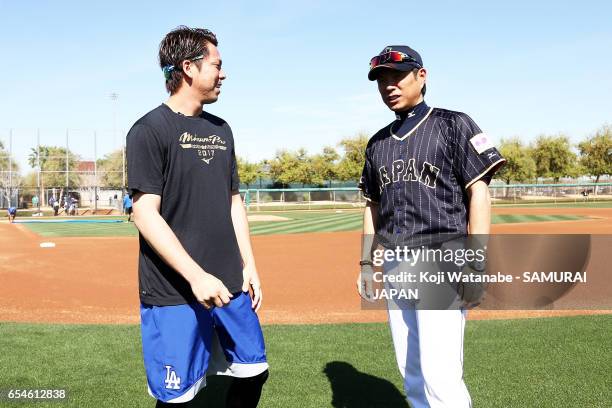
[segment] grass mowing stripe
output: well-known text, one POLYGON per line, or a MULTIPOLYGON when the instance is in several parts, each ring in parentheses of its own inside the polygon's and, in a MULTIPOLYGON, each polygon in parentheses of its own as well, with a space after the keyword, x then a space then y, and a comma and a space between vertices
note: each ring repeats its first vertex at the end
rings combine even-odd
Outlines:
POLYGON ((328 221, 319 221, 299 220, 301 221, 282 222, 278 222, 273 224, 261 225, 251 228, 251 234, 264 234, 279 233, 283 233, 302 226, 311 224, 316 223, 324 223, 328 221))
POLYGON ((528 214, 516 214, 518 215, 513 215, 511 218, 512 222, 517 223, 536 222, 538 219, 538 217, 534 215, 528 214))
MULTIPOLYGON (((497 215, 497 214, 493 216, 492 222, 495 224, 504 223, 513 223, 536 222, 548 221, 569 220, 577 220, 582 219, 585 217, 572 215, 541 215, 519 214, 505 214, 497 215)), ((349 219, 345 219, 346 225, 342 226, 337 225, 325 226, 326 227, 319 230, 322 231, 344 231, 357 230, 362 227, 361 214, 356 214, 353 220, 349 219)), ((280 228, 277 230, 271 230, 270 232, 262 230, 257 230, 258 234, 292 232, 300 232, 319 231, 316 229, 311 229, 302 227, 303 223, 298 224, 291 224, 295 226, 291 228, 280 228)))
POLYGON ((275 221, 269 222, 270 225, 275 226, 282 225, 286 225, 290 223, 300 223, 319 222, 323 222, 328 220, 343 219, 351 218, 361 216, 358 214, 331 214, 327 215, 319 215, 316 217, 300 218, 296 219, 292 219, 288 221, 275 221))
POLYGON ((64 224, 46 224, 22 224, 32 231, 42 236, 47 237, 66 236, 70 237, 83 236, 137 236, 137 231, 134 225, 130 223, 104 224, 72 224, 68 223, 64 224))
POLYGON ((290 232, 294 233, 315 232, 321 232, 332 231, 336 228, 345 228, 347 222, 344 220, 337 220, 335 221, 329 221, 323 225, 318 224, 316 225, 306 225, 299 228, 295 228, 290 232))
POLYGON ((506 215, 504 215, 492 214, 491 219, 492 224, 502 223, 507 222, 506 219, 506 215))
POLYGON ((334 216, 324 217, 314 220, 285 221, 273 222, 272 225, 259 225, 251 229, 252 232, 257 233, 269 233, 281 231, 288 231, 306 226, 325 224, 329 222, 344 221, 357 217, 353 215, 344 215, 342 216, 334 216))
POLYGON ((499 223, 514 223, 537 222, 561 221, 576 220, 580 220, 588 218, 588 217, 577 215, 572 215, 570 214, 566 215, 560 214, 562 215, 552 214, 548 215, 542 214, 493 214, 492 220, 494 224, 499 223))
MULTIPOLYGON (((284 234, 288 233, 359 230, 361 226, 362 212, 347 212, 343 213, 321 212, 297 213, 286 212, 281 214, 293 217, 290 221, 257 221, 250 224, 252 235, 284 234)), ((40 223, 22 224, 32 231, 44 237, 88 237, 137 236, 137 231, 133 224, 124 223, 108 224, 40 223)), ((551 221, 566 221, 584 219, 588 217, 573 215, 500 214, 493 214, 492 219, 493 224, 551 221)))
POLYGON ((530 216, 528 215, 522 215, 518 214, 516 215, 512 214, 509 214, 504 217, 504 222, 507 223, 522 223, 531 221, 530 216))
POLYGON ((339 216, 337 215, 329 215, 327 216, 321 216, 317 218, 297 219, 293 219, 286 221, 264 221, 263 224, 259 224, 254 227, 259 228, 264 228, 273 230, 275 228, 283 228, 288 225, 301 225, 316 222, 325 222, 326 220, 350 217, 346 215, 339 216))
POLYGON ((326 231, 329 226, 340 225, 348 223, 346 219, 329 219, 327 220, 314 222, 305 222, 297 224, 287 225, 283 228, 277 228, 273 230, 260 230, 253 235, 268 234, 276 233, 274 234, 289 233, 314 232, 326 231))
POLYGON ((541 221, 557 221, 561 220, 555 215, 541 215, 539 216, 541 221))
POLYGON ((565 220, 563 221, 572 220, 577 220, 589 218, 589 217, 582 216, 576 215, 557 215, 557 218, 560 220, 565 220))
POLYGON ((492 206, 502 208, 612 208, 612 201, 596 201, 594 202, 576 202, 554 203, 546 203, 542 202, 538 203, 521 203, 500 204, 494 203, 492 206))
POLYGON ((323 223, 303 223, 291 225, 288 225, 282 228, 270 230, 266 229, 254 231, 252 235, 259 235, 282 234, 290 234, 302 231, 324 231, 327 225, 334 225, 337 223, 344 223, 344 220, 330 220, 323 223))
POLYGON ((352 222, 328 228, 325 230, 326 232, 345 231, 350 231, 361 230, 363 223, 364 222, 360 219, 352 222))
POLYGON ((292 219, 306 219, 319 218, 323 216, 336 215, 336 216, 347 215, 361 214, 363 212, 363 208, 358 211, 343 211, 339 213, 332 211, 312 211, 302 210, 290 211, 278 212, 274 211, 260 212, 249 212, 248 215, 271 215, 284 217, 292 219))

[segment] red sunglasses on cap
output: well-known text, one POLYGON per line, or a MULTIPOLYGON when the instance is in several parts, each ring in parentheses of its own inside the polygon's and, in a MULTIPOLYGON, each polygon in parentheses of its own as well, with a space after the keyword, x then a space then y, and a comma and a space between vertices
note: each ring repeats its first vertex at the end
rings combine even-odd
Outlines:
POLYGON ((404 53, 397 51, 391 51, 386 53, 378 55, 372 58, 370 62, 370 70, 380 65, 391 62, 392 63, 400 63, 405 61, 412 62, 420 67, 421 65, 416 59, 404 53))

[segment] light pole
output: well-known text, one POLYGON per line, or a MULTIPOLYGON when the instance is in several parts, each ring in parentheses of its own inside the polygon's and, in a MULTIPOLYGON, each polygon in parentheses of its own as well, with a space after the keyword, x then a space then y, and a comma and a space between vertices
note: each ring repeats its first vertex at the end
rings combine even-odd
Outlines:
POLYGON ((113 103, 113 148, 115 147, 116 141, 116 136, 117 116, 117 106, 118 102, 119 94, 118 94, 114 92, 109 95, 109 96, 111 100, 113 103))
MULTIPOLYGON (((8 171, 9 171, 8 175, 9 183, 8 182, 9 188, 9 205, 7 206, 11 207, 11 202, 13 193, 12 174, 12 141, 13 131, 11 128, 9 131, 9 164, 8 171)), ((18 207, 18 198, 15 200, 17 200, 15 205, 18 207)))
POLYGON ((38 198, 39 196, 38 205, 38 211, 40 214, 41 210, 41 202, 45 199, 41 185, 41 174, 42 168, 41 170, 40 151, 40 129, 37 129, 37 150, 36 155, 38 172, 37 170, 37 176, 38 198))
MULTIPOLYGON (((113 103, 113 149, 116 145, 117 124, 118 108, 118 102, 119 94, 113 91, 109 96, 113 103)), ((126 186, 125 163, 125 147, 123 143, 121 143, 122 157, 122 196, 126 186)))
POLYGON ((97 214, 98 208, 98 187, 99 181, 98 183, 97 161, 97 133, 95 130, 93 135, 94 145, 94 198, 94 214, 97 214))

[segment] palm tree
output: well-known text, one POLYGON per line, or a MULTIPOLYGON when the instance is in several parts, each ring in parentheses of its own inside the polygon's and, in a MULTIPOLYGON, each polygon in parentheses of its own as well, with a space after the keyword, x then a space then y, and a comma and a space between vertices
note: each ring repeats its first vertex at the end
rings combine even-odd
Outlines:
POLYGON ((48 159, 49 155, 49 148, 46 146, 38 146, 38 148, 31 148, 31 152, 28 158, 28 163, 31 168, 38 168, 40 184, 39 188, 41 188, 39 192, 41 205, 47 202, 45 195, 44 184, 44 180, 42 176, 42 170, 48 159))

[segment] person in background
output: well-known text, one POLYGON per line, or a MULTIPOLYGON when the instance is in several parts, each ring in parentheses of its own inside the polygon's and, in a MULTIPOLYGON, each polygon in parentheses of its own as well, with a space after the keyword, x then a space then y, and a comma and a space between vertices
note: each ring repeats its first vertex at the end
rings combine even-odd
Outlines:
POLYGON ((15 219, 17 212, 17 208, 13 206, 12 206, 7 209, 7 210, 9 221, 9 223, 13 223, 15 219))
POLYGON ((78 215, 78 202, 76 198, 74 197, 70 197, 70 211, 71 215, 78 215))
POLYGON ((127 222, 131 222, 132 209, 132 201, 131 197, 127 192, 124 196, 123 201, 123 209, 124 215, 128 215, 127 222))
POLYGON ((53 197, 52 198, 53 202, 52 205, 54 213, 54 216, 58 216, 60 205, 60 204, 59 200, 58 200, 53 197))

